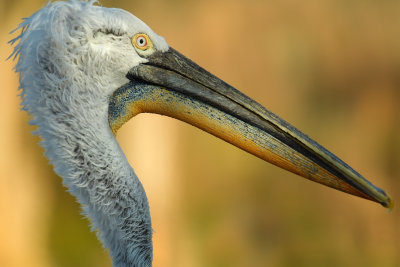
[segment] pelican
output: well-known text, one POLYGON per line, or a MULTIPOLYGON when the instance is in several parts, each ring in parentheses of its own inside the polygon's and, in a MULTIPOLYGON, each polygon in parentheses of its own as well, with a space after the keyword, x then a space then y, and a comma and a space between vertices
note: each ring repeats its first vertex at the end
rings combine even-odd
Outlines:
POLYGON ((100 240, 109 251, 114 266, 152 266, 152 229, 148 201, 141 183, 128 163, 115 137, 119 128, 131 118, 142 112, 155 113, 172 117, 186 122, 220 138, 264 160, 308 179, 347 193, 377 202, 390 209, 394 204, 388 194, 371 183, 345 163, 304 134, 247 96, 202 68, 169 46, 165 39, 156 34, 143 22, 127 11, 96 5, 96 1, 69 0, 49 3, 21 23, 17 28, 21 33, 10 43, 15 46, 11 57, 18 58, 15 68, 19 78, 23 108, 32 116, 32 124, 37 125, 36 133, 42 138, 41 144, 56 173, 63 178, 63 182, 80 203, 86 216, 90 219, 94 229, 98 230, 100 240))

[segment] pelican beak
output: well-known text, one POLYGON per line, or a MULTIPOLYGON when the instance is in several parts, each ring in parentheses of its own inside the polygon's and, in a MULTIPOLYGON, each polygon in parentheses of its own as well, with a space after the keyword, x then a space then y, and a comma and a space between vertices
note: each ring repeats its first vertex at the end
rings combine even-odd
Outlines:
POLYGON ((109 124, 114 134, 128 120, 137 114, 142 112, 155 113, 172 117, 184 121, 210 133, 266 161, 311 180, 350 194, 374 201, 389 209, 393 208, 393 201, 383 190, 375 186, 334 155, 304 134, 250 98, 205 70, 172 48, 165 52, 156 52, 147 57, 148 62, 132 68, 127 75, 131 82, 116 90, 110 98, 109 115, 109 124))

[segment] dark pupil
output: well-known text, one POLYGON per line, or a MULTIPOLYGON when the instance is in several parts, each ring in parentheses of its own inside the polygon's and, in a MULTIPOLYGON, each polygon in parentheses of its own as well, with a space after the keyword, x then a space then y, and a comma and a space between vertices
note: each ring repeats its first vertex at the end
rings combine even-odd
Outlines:
POLYGON ((142 45, 144 44, 144 39, 142 38, 139 39, 139 44, 142 45))

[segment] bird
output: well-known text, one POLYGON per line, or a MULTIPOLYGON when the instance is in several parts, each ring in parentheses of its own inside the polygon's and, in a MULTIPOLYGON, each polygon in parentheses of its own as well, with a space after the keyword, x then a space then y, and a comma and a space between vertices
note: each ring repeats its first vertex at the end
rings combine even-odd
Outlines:
POLYGON ((10 57, 17 60, 15 70, 19 75, 22 109, 31 115, 31 124, 38 126, 35 133, 41 137, 40 145, 44 148, 45 154, 69 191, 81 204, 84 214, 90 219, 93 229, 98 230, 98 238, 109 251, 113 266, 152 266, 153 256, 151 220, 148 201, 143 186, 130 165, 116 139, 116 135, 121 126, 139 113, 155 113, 175 118, 199 128, 268 162, 313 181, 350 194, 376 202, 389 209, 393 208, 393 201, 385 191, 374 185, 333 154, 291 125, 244 94, 204 69, 168 45, 165 39, 157 34, 136 16, 122 9, 103 7, 95 0, 67 0, 48 3, 29 17, 24 19, 13 32, 19 32, 18 36, 10 41, 14 49, 10 57))

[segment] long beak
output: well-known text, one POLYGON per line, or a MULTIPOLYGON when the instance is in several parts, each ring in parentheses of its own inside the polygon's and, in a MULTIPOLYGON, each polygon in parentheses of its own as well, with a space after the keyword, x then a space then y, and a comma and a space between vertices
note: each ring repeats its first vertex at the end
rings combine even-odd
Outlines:
POLYGON ((308 179, 347 193, 377 202, 390 209, 393 207, 393 201, 383 190, 375 186, 334 155, 304 134, 250 98, 200 67, 175 50, 171 48, 166 52, 156 52, 147 57, 148 63, 139 65, 131 69, 127 76, 132 81, 115 91, 110 100, 109 113, 109 123, 114 134, 129 119, 139 113, 146 112, 170 116, 184 121, 210 133, 262 159, 308 179))

